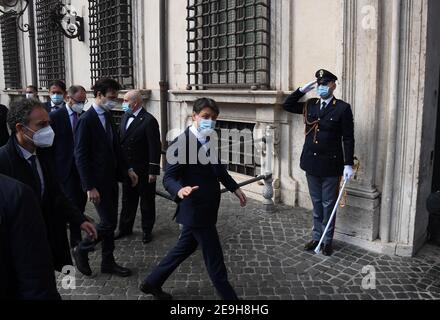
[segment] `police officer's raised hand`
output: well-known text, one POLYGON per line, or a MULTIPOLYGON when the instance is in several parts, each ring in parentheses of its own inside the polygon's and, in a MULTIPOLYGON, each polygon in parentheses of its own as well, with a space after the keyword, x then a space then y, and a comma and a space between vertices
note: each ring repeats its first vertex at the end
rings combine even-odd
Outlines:
POLYGON ((199 186, 194 186, 196 187, 187 187, 180 189, 178 193, 178 197, 183 200, 184 199, 190 196, 193 192, 198 190, 199 188, 199 186))
POLYGON ((313 81, 308 83, 303 86, 299 89, 301 92, 306 94, 307 93, 313 90, 314 89, 315 89, 317 82, 317 80, 315 80, 313 81))
POLYGON ((345 180, 349 181, 353 176, 354 174, 352 166, 348 165, 346 165, 344 169, 344 175, 343 173, 344 180, 345 180))
POLYGON ((233 193, 239 198, 241 207, 245 207, 247 203, 247 198, 243 191, 240 188, 238 189, 233 193))

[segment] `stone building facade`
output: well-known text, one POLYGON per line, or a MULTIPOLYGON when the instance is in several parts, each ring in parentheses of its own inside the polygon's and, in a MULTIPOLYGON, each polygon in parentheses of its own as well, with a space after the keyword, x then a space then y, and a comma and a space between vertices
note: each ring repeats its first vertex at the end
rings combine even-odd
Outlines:
MULTIPOLYGON (((304 138, 303 117, 282 112, 282 104, 288 93, 314 78, 315 71, 321 67, 330 70, 340 77, 336 96, 352 104, 355 118, 356 154, 361 164, 357 179, 349 184, 346 207, 340 210, 337 220, 336 238, 375 251, 394 255, 411 256, 425 243, 429 216, 425 208, 426 197, 440 181, 440 149, 436 140, 439 116, 440 62, 440 2, 436 0, 216 0, 72 0, 63 2, 73 7, 84 20, 84 40, 70 39, 44 25, 50 10, 59 0, 37 0, 32 2, 34 8, 35 40, 29 40, 29 34, 16 29, 15 35, 11 33, 11 23, 2 17, 0 60, 0 102, 6 105, 23 93, 19 90, 34 81, 41 88, 40 99, 47 99, 47 82, 55 78, 62 78, 68 85, 80 84, 88 88, 100 76, 112 76, 124 84, 126 90, 133 88, 142 89, 145 94, 145 106, 171 134, 169 139, 190 124, 192 103, 199 97, 210 97, 219 102, 222 109, 220 120, 224 128, 252 129, 256 142, 260 131, 268 125, 275 126, 275 150, 273 154, 275 202, 311 208, 305 175, 298 166, 304 138), (32 57, 31 42, 36 53, 32 57)), ((252 166, 230 166, 238 181, 260 173, 258 151, 252 166)), ((262 186, 256 183, 246 188, 250 196, 261 200, 262 186)), ((19 24, 30 23, 28 8, 19 24)))

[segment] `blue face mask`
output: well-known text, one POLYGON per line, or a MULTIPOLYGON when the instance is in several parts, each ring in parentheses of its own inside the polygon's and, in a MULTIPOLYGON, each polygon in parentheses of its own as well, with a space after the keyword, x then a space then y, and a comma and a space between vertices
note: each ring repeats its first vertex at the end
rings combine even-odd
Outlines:
POLYGON ((216 126, 216 121, 207 119, 202 119, 201 121, 200 119, 198 130, 200 132, 214 130, 216 126))
POLYGON ((129 103, 125 102, 122 104, 122 109, 125 113, 129 113, 127 112, 131 111, 129 103))
POLYGON ((319 97, 325 99, 329 98, 330 94, 330 88, 328 86, 320 85, 319 85, 317 89, 317 93, 319 97))
POLYGON ((50 96, 52 102, 56 105, 61 104, 64 100, 64 99, 63 95, 59 94, 54 94, 50 96))

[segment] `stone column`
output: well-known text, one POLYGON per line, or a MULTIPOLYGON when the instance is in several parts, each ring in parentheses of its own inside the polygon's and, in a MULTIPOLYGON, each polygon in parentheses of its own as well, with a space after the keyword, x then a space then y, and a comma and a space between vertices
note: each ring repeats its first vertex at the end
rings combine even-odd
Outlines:
POLYGON ((378 69, 379 40, 378 31, 380 11, 380 0, 343 0, 341 4, 343 17, 343 22, 340 28, 341 40, 338 67, 340 75, 339 93, 341 98, 352 106, 355 124, 355 137, 356 141, 355 154, 360 162, 360 169, 357 176, 357 180, 351 181, 347 189, 348 197, 347 206, 339 211, 336 229, 336 236, 348 242, 352 242, 360 239, 370 241, 376 240, 378 236, 379 224, 379 194, 375 187, 377 138, 377 125, 378 107, 377 87, 379 78, 378 69))

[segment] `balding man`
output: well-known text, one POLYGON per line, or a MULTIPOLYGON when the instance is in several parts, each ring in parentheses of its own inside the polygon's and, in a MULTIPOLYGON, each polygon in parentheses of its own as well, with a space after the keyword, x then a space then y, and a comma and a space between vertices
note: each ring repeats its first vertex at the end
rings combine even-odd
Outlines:
POLYGON ((136 187, 132 187, 129 181, 124 182, 123 187, 122 206, 119 223, 119 231, 115 239, 119 239, 132 234, 137 208, 140 200, 141 215, 142 219, 143 241, 144 245, 152 241, 152 232, 156 217, 155 208, 156 178, 160 173, 161 144, 159 126, 157 120, 149 113, 142 108, 142 94, 138 91, 134 90, 127 93, 124 97, 123 109, 125 113, 121 120, 120 135, 121 145, 127 159, 129 165, 139 175, 139 182, 136 187))

